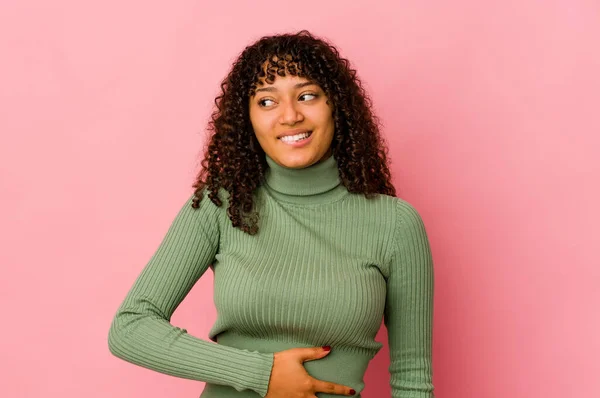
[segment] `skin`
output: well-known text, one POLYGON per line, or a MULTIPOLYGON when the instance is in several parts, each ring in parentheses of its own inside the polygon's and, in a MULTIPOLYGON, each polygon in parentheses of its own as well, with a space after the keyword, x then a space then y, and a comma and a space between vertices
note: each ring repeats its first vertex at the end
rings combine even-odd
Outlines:
POLYGON ((279 352, 274 353, 274 360, 267 393, 265 398, 316 398, 316 393, 324 393, 349 396, 355 395, 356 391, 349 387, 334 383, 313 378, 305 370, 303 363, 312 360, 318 360, 326 356, 330 351, 324 347, 310 347, 308 348, 294 348, 279 352))
POLYGON ((305 78, 287 75, 283 77, 278 76, 272 84, 267 83, 258 87, 254 96, 250 97, 249 104, 250 120, 258 141, 265 152, 279 165, 290 168, 305 168, 328 158, 332 153, 331 147, 334 131, 333 109, 321 87, 305 78), (281 133, 293 129, 306 129, 312 132, 311 142, 299 149, 288 145, 277 138, 281 133))

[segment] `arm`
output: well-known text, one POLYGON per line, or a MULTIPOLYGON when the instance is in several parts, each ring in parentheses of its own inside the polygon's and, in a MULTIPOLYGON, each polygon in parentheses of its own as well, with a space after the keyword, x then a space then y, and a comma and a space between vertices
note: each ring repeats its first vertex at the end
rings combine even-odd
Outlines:
POLYGON ((262 396, 266 396, 274 354, 238 349, 203 340, 189 335, 186 330, 169 324, 172 314, 197 281, 214 261, 219 245, 218 207, 213 204, 205 193, 198 209, 191 208, 191 196, 178 213, 158 248, 138 277, 115 315, 108 334, 108 343, 111 353, 124 360, 140 366, 177 377, 231 386, 238 390, 250 389, 262 396))
POLYGON ((432 352, 433 290, 433 263, 429 244, 423 222, 416 210, 408 203, 398 198, 396 210, 395 246, 390 262, 384 320, 388 333, 390 356, 390 384, 392 388, 392 398, 433 398, 433 393, 431 356, 432 352))

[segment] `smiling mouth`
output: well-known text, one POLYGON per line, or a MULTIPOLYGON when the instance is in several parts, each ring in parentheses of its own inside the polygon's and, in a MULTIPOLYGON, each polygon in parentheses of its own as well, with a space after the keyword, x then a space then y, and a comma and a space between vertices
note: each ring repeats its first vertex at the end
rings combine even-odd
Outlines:
POLYGON ((299 134, 292 136, 286 136, 278 138, 280 140, 287 143, 294 143, 303 141, 307 139, 312 135, 313 131, 307 131, 309 132, 299 134))

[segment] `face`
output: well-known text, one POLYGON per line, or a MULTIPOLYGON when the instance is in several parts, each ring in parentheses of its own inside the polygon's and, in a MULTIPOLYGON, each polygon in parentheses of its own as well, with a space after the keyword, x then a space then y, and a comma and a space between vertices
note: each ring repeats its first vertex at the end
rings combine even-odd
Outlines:
POLYGON ((267 83, 257 87, 255 95, 250 98, 249 110, 251 123, 258 141, 267 155, 280 165, 290 168, 303 168, 308 167, 329 157, 332 153, 331 146, 334 130, 334 123, 331 104, 327 104, 327 98, 323 90, 316 84, 305 78, 289 75, 284 77, 278 76, 272 84, 267 83))

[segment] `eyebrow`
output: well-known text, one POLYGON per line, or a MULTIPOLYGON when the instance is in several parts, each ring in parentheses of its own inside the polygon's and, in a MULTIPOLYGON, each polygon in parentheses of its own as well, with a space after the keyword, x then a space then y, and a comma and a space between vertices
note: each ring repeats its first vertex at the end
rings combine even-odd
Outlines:
MULTIPOLYGON (((255 93, 262 92, 260 91, 270 92, 274 92, 278 91, 276 87, 270 86, 272 87, 259 88, 255 90, 255 93)), ((294 85, 294 88, 300 88, 311 85, 316 85, 317 83, 310 81, 308 82, 304 82, 294 85)))

